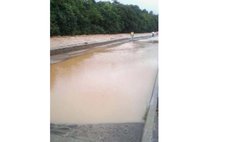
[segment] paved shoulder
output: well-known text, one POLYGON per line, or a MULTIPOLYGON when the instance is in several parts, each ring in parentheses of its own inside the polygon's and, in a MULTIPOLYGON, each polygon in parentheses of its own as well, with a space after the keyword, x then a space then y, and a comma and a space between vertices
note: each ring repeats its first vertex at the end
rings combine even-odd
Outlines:
POLYGON ((50 138, 51 140, 49 141, 54 142, 92 142, 87 140, 76 138, 66 137, 53 134, 51 134, 50 138))
POLYGON ((144 123, 116 123, 114 124, 97 124, 77 125, 61 125, 51 124, 51 142, 140 142, 141 140, 142 135, 144 126, 144 123))

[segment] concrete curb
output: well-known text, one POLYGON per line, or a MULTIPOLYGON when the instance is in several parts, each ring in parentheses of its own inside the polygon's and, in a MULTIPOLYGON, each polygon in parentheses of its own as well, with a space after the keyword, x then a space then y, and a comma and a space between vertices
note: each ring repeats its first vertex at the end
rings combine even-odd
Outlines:
POLYGON ((157 111, 158 95, 158 75, 157 73, 154 86, 151 101, 150 99, 150 104, 144 128, 142 138, 142 142, 158 142, 158 124, 157 126, 158 120, 157 122, 158 118, 157 111))
MULTIPOLYGON (((87 42, 79 44, 75 44, 66 46, 60 47, 56 49, 51 49, 50 52, 51 57, 52 55, 56 55, 64 53, 67 53, 73 51, 80 50, 93 47, 105 45, 117 42, 121 42, 128 41, 126 42, 132 41, 131 38, 119 38, 121 39, 109 40, 110 41, 95 42, 87 43, 87 42)), ((153 36, 137 36, 139 37, 134 37, 133 41, 134 40, 138 40, 147 38, 151 38, 153 36)))

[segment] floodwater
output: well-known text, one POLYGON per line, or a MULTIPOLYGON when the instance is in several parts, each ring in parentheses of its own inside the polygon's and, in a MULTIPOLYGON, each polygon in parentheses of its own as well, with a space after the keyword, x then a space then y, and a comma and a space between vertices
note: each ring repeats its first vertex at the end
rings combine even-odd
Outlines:
POLYGON ((75 57, 55 64, 51 64, 51 123, 74 124, 85 124, 108 123, 144 122, 147 107, 151 96, 158 65, 157 57, 158 55, 158 43, 152 43, 151 40, 143 40, 141 41, 136 41, 110 47, 104 47, 91 49, 75 57))

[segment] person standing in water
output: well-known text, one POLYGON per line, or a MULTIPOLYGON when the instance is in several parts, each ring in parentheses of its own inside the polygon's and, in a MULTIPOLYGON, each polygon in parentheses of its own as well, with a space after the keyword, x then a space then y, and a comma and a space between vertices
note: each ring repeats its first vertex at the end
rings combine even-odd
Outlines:
POLYGON ((131 32, 130 34, 131 36, 132 41, 134 37, 134 32, 131 32))

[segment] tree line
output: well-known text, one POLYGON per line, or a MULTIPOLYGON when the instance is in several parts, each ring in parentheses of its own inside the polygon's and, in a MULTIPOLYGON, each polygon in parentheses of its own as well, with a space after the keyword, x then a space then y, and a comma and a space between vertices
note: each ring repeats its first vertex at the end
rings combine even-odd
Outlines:
POLYGON ((51 15, 50 20, 50 32, 51 36, 62 35, 70 35, 93 34, 104 34, 125 33, 134 32, 138 33, 147 32, 158 31, 158 15, 156 15, 151 11, 144 10, 140 9, 137 5, 125 5, 115 0, 112 2, 97 2, 94 0, 51 0, 50 15, 51 15))

